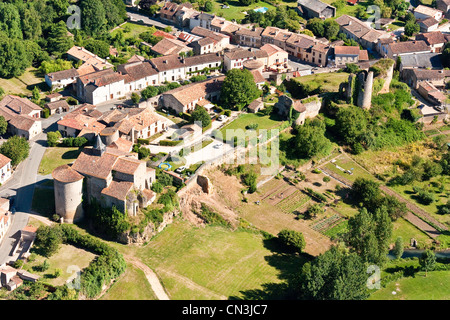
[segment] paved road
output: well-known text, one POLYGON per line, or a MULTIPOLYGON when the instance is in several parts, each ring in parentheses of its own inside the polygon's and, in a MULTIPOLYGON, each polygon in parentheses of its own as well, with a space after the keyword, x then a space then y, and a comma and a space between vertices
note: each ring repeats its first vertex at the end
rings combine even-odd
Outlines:
MULTIPOLYGON (((46 149, 46 133, 41 133, 30 141, 30 152, 29 157, 19 164, 10 180, 0 187, 0 196, 4 197, 8 195, 14 197, 14 205, 15 211, 12 215, 12 223, 0 246, 0 265, 8 261, 11 250, 20 236, 19 232, 27 225, 33 197, 34 186, 38 178, 38 169, 42 158, 46 149)), ((48 128, 53 128, 54 123, 58 121, 62 115, 55 115, 47 119, 42 119, 42 123, 43 131, 46 132, 48 128)))

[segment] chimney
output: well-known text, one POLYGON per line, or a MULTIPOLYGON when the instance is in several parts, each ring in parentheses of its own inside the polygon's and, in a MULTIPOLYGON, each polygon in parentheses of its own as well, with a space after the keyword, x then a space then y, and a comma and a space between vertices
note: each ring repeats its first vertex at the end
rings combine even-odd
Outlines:
POLYGON ((352 23, 352 21, 350 21, 349 20, 348 25, 351 25, 352 23))

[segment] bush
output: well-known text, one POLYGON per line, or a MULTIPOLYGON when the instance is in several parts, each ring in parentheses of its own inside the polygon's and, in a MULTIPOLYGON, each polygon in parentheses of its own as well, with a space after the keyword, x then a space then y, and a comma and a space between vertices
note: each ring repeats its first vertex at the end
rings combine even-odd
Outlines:
POLYGON ((181 143, 183 141, 181 140, 160 140, 159 143, 159 145, 164 146, 175 146, 181 143))
POLYGON ((138 144, 147 145, 151 144, 150 143, 150 139, 148 139, 138 138, 137 141, 138 144))
POLYGON ((61 137, 61 133, 58 131, 54 131, 56 132, 48 132, 47 135, 47 142, 49 147, 53 147, 57 146, 58 142, 61 137))
POLYGON ((279 232, 277 236, 280 242, 288 248, 300 253, 302 252, 306 245, 306 243, 302 233, 292 230, 284 229, 279 232))
POLYGON ((163 191, 163 187, 164 188, 162 184, 158 182, 154 182, 151 187, 151 190, 157 193, 161 193, 163 191))

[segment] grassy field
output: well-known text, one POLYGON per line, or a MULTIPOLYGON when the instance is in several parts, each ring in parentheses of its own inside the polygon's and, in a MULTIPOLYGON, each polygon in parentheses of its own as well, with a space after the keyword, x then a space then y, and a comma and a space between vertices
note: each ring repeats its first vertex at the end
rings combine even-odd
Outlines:
POLYGON ((129 262, 125 271, 109 290, 99 299, 102 300, 158 300, 154 293, 143 271, 131 264, 129 262))
POLYGON ((343 82, 347 81, 349 74, 344 72, 340 73, 332 73, 330 76, 330 73, 321 73, 310 75, 294 78, 298 82, 304 84, 308 84, 313 91, 320 86, 326 92, 339 92, 339 85, 343 82))
POLYGON ((415 277, 410 277, 391 282, 384 288, 378 290, 371 295, 370 300, 450 300, 450 288, 447 283, 450 283, 450 271, 435 271, 429 272, 426 278, 424 272, 417 273, 415 277), (394 296, 393 292, 397 293, 394 296))
POLYGON ((339 175, 351 181, 353 181, 359 178, 373 179, 372 175, 363 169, 356 163, 351 159, 342 155, 341 157, 337 158, 335 162, 333 163, 330 162, 325 165, 326 168, 339 175), (344 172, 340 169, 336 167, 336 165, 346 170, 349 170, 353 172, 353 174, 351 174, 344 172))
POLYGON ((151 28, 148 26, 139 24, 131 22, 127 22, 122 26, 111 32, 112 37, 113 36, 119 31, 117 30, 122 30, 125 38, 131 38, 137 36, 141 33, 148 31, 151 28))
POLYGON ((258 135, 260 131, 262 129, 268 130, 276 128, 282 125, 281 119, 276 116, 270 115, 263 115, 259 113, 253 114, 255 113, 244 113, 221 129, 220 131, 223 137, 227 139, 227 130, 233 130, 242 129, 245 133, 247 125, 258 124, 258 127, 256 131, 258 135))
POLYGON ((72 163, 78 156, 81 152, 83 148, 71 147, 50 147, 46 149, 46 150, 39 167, 38 173, 42 175, 46 175, 51 174, 53 170, 59 166, 72 163))
POLYGON ((22 94, 24 95, 31 96, 31 91, 34 86, 38 85, 41 91, 43 91, 48 89, 45 83, 44 78, 40 76, 38 71, 36 68, 30 67, 25 71, 23 75, 9 79, 0 78, 0 87, 4 89, 5 94, 14 94, 18 95, 22 94))
POLYGON ((184 221, 177 220, 161 233, 154 237, 146 247, 134 249, 124 246, 118 250, 135 250, 135 255, 156 272, 160 278, 171 299, 227 299, 232 296, 241 298, 246 296, 246 290, 262 290, 263 284, 270 283, 279 284, 288 275, 299 268, 305 260, 303 257, 283 254, 272 250, 268 243, 264 241, 261 235, 245 231, 233 231, 220 227, 209 226, 198 228, 184 221))
MULTIPOLYGON (((212 12, 219 16, 221 16, 230 21, 243 19, 248 11, 262 7, 265 7, 269 9, 275 9, 275 7, 268 3, 261 1, 252 4, 248 6, 244 6, 240 5, 239 1, 234 0, 230 1, 227 1, 229 8, 225 9, 222 8, 223 4, 215 0, 213 0, 214 8, 212 12)), ((287 5, 290 3, 282 3, 287 5)))
POLYGON ((419 247, 430 246, 433 241, 430 237, 413 225, 404 219, 399 217, 393 224, 393 232, 391 238, 391 243, 395 243, 395 242, 398 237, 402 237, 403 241, 405 245, 409 245, 411 237, 417 240, 419 247))
POLYGON ((415 181, 413 185, 408 185, 404 186, 400 185, 392 186, 392 189, 401 194, 404 198, 409 200, 426 211, 434 218, 440 222, 449 225, 450 223, 450 216, 438 214, 438 210, 439 206, 443 205, 449 200, 448 194, 450 194, 450 178, 442 176, 443 180, 442 181, 445 187, 444 192, 439 192, 438 188, 432 186, 434 182, 441 183, 440 180, 441 176, 432 178, 428 181, 415 181), (422 188, 426 188, 435 195, 436 201, 428 205, 424 205, 417 201, 416 196, 413 190, 413 186, 421 187, 422 188))
MULTIPOLYGON (((74 271, 85 269, 95 257, 95 255, 89 252, 70 245, 62 244, 58 252, 47 259, 50 265, 49 269, 43 272, 39 270, 39 267, 47 258, 38 254, 35 261, 26 263, 23 269, 29 270, 30 272, 41 276, 46 283, 57 286, 62 285, 70 278, 74 276, 74 271), (62 275, 56 278, 53 276, 56 269, 61 269, 62 275)), ((31 252, 38 253, 32 249, 31 252)))

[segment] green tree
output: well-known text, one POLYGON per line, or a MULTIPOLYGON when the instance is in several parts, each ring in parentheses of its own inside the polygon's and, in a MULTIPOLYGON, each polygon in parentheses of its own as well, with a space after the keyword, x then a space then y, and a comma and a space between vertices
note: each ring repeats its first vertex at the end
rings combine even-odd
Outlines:
POLYGON ((402 237, 397 237, 393 250, 394 256, 395 254, 396 259, 400 259, 402 257, 404 249, 404 246, 402 237))
POLYGON ((64 21, 60 21, 56 23, 51 27, 48 38, 48 48, 49 52, 55 55, 60 56, 69 50, 74 44, 72 38, 68 34, 67 26, 64 21))
POLYGON ((105 41, 93 39, 90 39, 85 42, 85 45, 84 45, 86 49, 102 58, 107 58, 109 55, 109 51, 110 47, 109 43, 105 42, 105 41))
POLYGON ((351 188, 350 193, 351 198, 352 198, 363 206, 367 208, 372 211, 378 208, 379 204, 382 199, 380 188, 378 183, 372 180, 364 178, 358 177, 354 182, 351 188))
POLYGON ((322 254, 312 261, 305 264, 302 268, 299 284, 300 284, 300 298, 311 300, 364 300, 370 296, 366 285, 368 277, 366 271, 366 266, 363 260, 355 253, 347 253, 343 250, 334 246, 329 250, 322 254))
POLYGON ((420 25, 414 22, 410 21, 406 23, 404 27, 404 31, 405 35, 410 36, 412 36, 420 31, 420 25))
POLYGON ((82 27, 85 32, 89 35, 93 35, 100 34, 106 30, 107 22, 105 9, 101 0, 82 0, 80 4, 82 20, 82 27))
POLYGON ((33 103, 38 104, 39 104, 40 98, 40 92, 38 86, 34 86, 32 90, 32 95, 31 99, 33 103))
POLYGON ((421 257, 419 259, 419 263, 423 271, 424 269, 425 273, 426 278, 427 276, 427 272, 430 271, 434 270, 436 262, 436 257, 434 252, 429 249, 426 250, 426 251, 422 253, 421 257))
POLYGON ((143 100, 146 100, 157 95, 158 95, 158 88, 152 86, 148 86, 148 87, 141 91, 141 96, 143 100))
POLYGON ((54 131, 56 132, 48 132, 47 135, 47 142, 49 147, 53 147, 57 146, 58 142, 61 138, 61 133, 58 131, 54 131))
POLYGON ((50 257, 58 251, 63 240, 63 235, 61 229, 57 226, 40 226, 36 233, 36 244, 42 255, 46 257, 50 257))
POLYGON ((0 30, 5 32, 6 36, 12 39, 22 39, 23 37, 21 27, 21 21, 20 17, 19 12, 15 4, 10 3, 0 2, 0 30))
POLYGON ((0 148, 0 153, 11 159, 12 166, 15 166, 28 157, 30 147, 28 141, 23 137, 13 136, 7 140, 0 148))
POLYGON ((204 5, 204 10, 207 12, 212 12, 214 8, 214 5, 212 1, 208 0, 207 0, 204 5))
POLYGON ((318 37, 323 37, 325 32, 325 25, 323 20, 319 18, 311 18, 313 19, 309 19, 306 25, 306 28, 312 31, 315 36, 318 37))
POLYGON ((384 208, 378 209, 373 213, 369 213, 366 208, 362 208, 359 213, 349 219, 348 224, 348 232, 346 236, 346 242, 365 262, 372 263, 379 265, 383 265, 386 260, 386 257, 389 250, 389 242, 392 231, 392 223, 385 209, 384 208))
POLYGON ((204 128, 210 125, 211 123, 211 118, 207 111, 204 107, 200 106, 196 106, 194 110, 191 114, 191 121, 192 123, 199 122, 201 123, 201 127, 204 128))
POLYGON ((295 137, 295 143, 294 147, 297 152, 298 156, 305 158, 311 158, 315 156, 322 155, 327 155, 331 150, 332 144, 330 140, 325 137, 325 130, 326 130, 324 122, 319 120, 312 120, 306 119, 305 124, 297 127, 297 133, 295 137))
MULTIPOLYGON (((8 124, 4 117, 2 116, 0 116, 0 135, 2 135, 6 133, 8 124)), ((1 98, 1 93, 0 95, 0 100, 1 98)))
POLYGON ((360 140, 361 136, 366 132, 367 128, 367 117, 364 110, 360 108, 352 106, 353 107, 340 108, 336 115, 336 122, 335 126, 339 135, 340 135, 346 144, 352 145, 360 140))
POLYGON ((131 98, 132 102, 136 105, 138 104, 141 98, 139 94, 135 92, 133 92, 131 96, 131 98))
POLYGON ((227 72, 226 77, 222 86, 221 91, 220 99, 224 106, 228 107, 229 109, 236 108, 240 110, 245 106, 249 104, 254 100, 261 95, 261 91, 257 87, 254 80, 253 76, 249 70, 243 69, 232 69, 227 72))
POLYGON ((10 39, 2 32, 0 27, 0 78, 10 78, 22 75, 26 68, 30 66, 31 62, 25 46, 23 41, 16 39, 10 39))
POLYGON ((299 253, 301 253, 305 247, 306 243, 304 237, 302 233, 297 231, 287 229, 283 229, 278 233, 277 237, 280 242, 284 245, 290 249, 292 249, 299 253))

